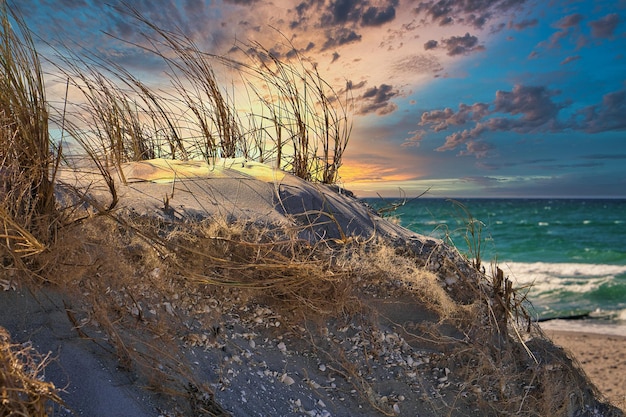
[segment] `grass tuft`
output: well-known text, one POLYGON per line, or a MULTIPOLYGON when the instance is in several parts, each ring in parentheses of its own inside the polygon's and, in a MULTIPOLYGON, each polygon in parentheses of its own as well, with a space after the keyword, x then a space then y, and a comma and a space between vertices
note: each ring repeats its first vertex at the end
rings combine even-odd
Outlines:
MULTIPOLYGON (((51 237, 54 223, 51 219, 55 212, 55 205, 53 179, 57 161, 52 155, 48 133, 48 110, 45 96, 44 81, 39 59, 29 31, 20 15, 3 1, 0 5, 0 206, 0 218, 4 223, 4 244, 11 248, 11 240, 18 246, 26 244, 37 248, 51 237)), ((22 253, 33 253, 31 250, 22 253)))
POLYGON ((60 405, 64 404, 59 395, 59 390, 50 382, 46 382, 43 378, 43 371, 51 359, 49 355, 39 355, 32 346, 13 344, 8 333, 4 328, 0 327, 0 416, 21 416, 44 417, 52 414, 52 406, 55 403, 60 405))

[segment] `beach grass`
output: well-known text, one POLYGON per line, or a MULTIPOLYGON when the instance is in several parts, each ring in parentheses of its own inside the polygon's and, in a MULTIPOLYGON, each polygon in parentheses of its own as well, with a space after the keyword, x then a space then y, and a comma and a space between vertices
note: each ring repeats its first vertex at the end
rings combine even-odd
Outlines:
POLYGON ((51 235, 55 205, 53 180, 56 164, 48 134, 48 115, 43 76, 39 59, 28 29, 18 15, 14 27, 9 20, 13 13, 3 1, 1 5, 0 19, 2 40, 0 46, 0 64, 2 71, 0 78, 0 160, 2 164, 0 170, 0 193, 1 217, 9 220, 5 222, 4 239, 5 245, 11 246, 15 236, 18 246, 36 248, 40 246, 39 240, 47 240, 51 235), (15 229, 14 225, 20 225, 19 230, 15 229))

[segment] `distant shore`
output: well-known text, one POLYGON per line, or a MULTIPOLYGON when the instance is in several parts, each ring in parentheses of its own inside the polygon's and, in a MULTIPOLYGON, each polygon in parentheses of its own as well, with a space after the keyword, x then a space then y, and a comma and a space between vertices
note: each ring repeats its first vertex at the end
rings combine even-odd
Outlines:
POLYGON ((546 335, 550 337, 554 343, 561 346, 572 353, 582 367, 585 372, 605 397, 615 405, 626 411, 626 336, 567 330, 558 330, 551 327, 545 329, 546 335))

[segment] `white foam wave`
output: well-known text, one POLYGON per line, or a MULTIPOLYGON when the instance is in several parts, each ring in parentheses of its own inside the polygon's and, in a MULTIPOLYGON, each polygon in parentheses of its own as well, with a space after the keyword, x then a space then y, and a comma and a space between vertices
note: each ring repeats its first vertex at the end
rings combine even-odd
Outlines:
POLYGON ((564 331, 588 333, 607 335, 626 336, 626 325, 618 324, 597 323, 586 320, 578 320, 574 321, 568 320, 552 320, 546 322, 540 323, 540 327, 545 331, 555 330, 556 331, 564 331))
POLYGON ((587 264, 571 263, 553 263, 537 262, 533 263, 503 262, 499 266, 517 286, 533 285, 531 291, 535 296, 539 296, 566 289, 568 292, 583 293, 594 291, 602 285, 614 279, 616 275, 626 273, 626 265, 587 264))

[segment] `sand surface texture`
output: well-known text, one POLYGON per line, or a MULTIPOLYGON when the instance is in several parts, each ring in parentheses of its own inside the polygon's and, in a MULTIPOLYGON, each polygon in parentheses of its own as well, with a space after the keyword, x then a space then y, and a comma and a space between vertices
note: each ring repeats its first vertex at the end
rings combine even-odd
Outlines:
POLYGON ((595 333, 570 332, 554 330, 547 330, 547 334, 555 343, 564 347, 574 355, 593 382, 612 403, 626 411, 626 337, 613 335, 606 335, 595 333))

